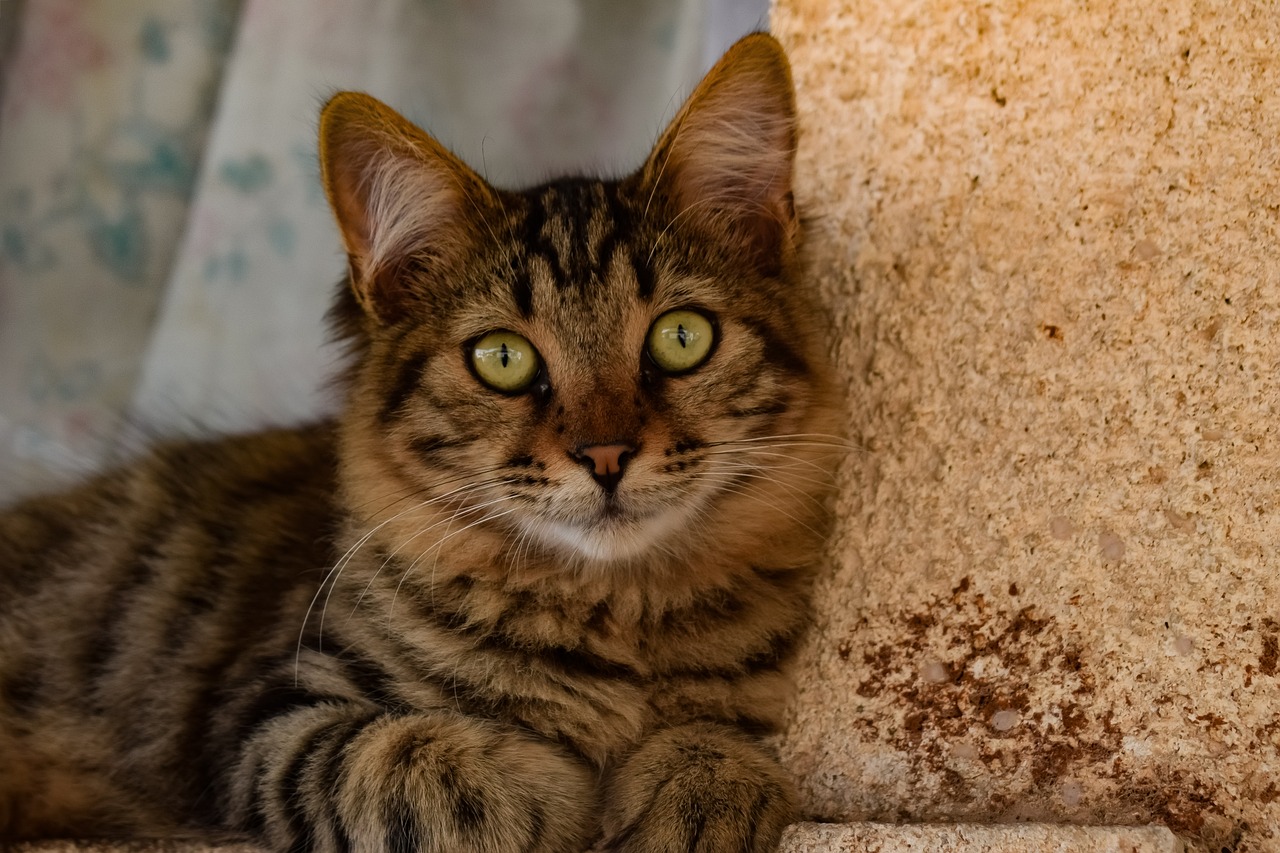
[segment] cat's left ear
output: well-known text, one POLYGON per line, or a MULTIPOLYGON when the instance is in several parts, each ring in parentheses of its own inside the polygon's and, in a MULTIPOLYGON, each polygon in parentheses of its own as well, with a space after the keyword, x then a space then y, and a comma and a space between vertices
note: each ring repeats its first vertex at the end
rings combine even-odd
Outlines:
POLYGON ((393 322, 466 260, 483 230, 481 220, 498 205, 493 191, 477 174, 425 132, 376 99, 363 93, 341 92, 326 104, 321 114, 319 147, 322 181, 350 259, 352 287, 365 312, 385 322, 393 322))
POLYGON ((736 42, 702 80, 661 137, 639 175, 642 191, 663 200, 665 213, 677 228, 691 225, 713 239, 724 239, 767 274, 776 273, 795 250, 799 230, 792 192, 792 178, 796 141, 795 98, 789 63, 779 43, 769 34, 755 33, 736 42))

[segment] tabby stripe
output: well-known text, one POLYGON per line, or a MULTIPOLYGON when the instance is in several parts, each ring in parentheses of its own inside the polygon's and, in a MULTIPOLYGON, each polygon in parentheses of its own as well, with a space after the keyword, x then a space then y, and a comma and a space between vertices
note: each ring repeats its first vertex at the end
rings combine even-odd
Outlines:
MULTIPOLYGON (((311 459, 297 459, 291 465, 274 467, 259 474, 240 478, 229 483, 217 497, 227 502, 238 504, 260 504, 275 499, 292 500, 301 488, 311 483, 323 469, 318 469, 311 459)), ((200 523, 220 545, 233 545, 240 529, 230 527, 221 519, 203 518, 200 523)))
POLYGON ((661 616, 661 626, 665 632, 686 631, 690 625, 696 626, 704 623, 709 619, 724 621, 736 621, 748 607, 740 597, 722 589, 715 589, 699 596, 687 605, 664 611, 661 616))
POLYGON ((796 593, 798 589, 807 583, 812 573, 804 567, 764 567, 752 565, 750 570, 757 578, 776 591, 772 595, 785 600, 790 598, 796 593))
POLYGON ((530 816, 529 839, 524 850, 532 852, 541 849, 546 833, 546 814, 536 801, 530 803, 530 816))
POLYGON ((396 380, 387 395, 379 412, 379 420, 385 424, 394 419, 422 384, 423 374, 429 356, 423 352, 417 352, 399 362, 396 380))
POLYGON ((421 847, 428 847, 432 843, 418 823, 413 805, 400 798, 389 800, 387 812, 384 816, 384 822, 388 827, 386 841, 386 846, 390 853, 419 853, 421 838, 421 847))
MULTIPOLYGON (((778 723, 774 721, 763 719, 739 712, 734 717, 732 721, 727 721, 735 729, 753 737, 760 738, 776 735, 781 731, 778 723)), ((725 724, 725 719, 708 717, 703 721, 725 724)))
POLYGON ((655 787, 646 804, 633 820, 614 836, 607 841, 605 846, 610 849, 615 849, 625 847, 641 825, 647 822, 665 788, 672 783, 679 768, 671 768, 670 773, 655 787))
POLYGON ((744 418, 782 414, 789 410, 788 404, 780 399, 748 408, 731 408, 728 413, 732 418, 744 418))
MULTIPOLYGON (((262 797, 254 796, 249 806, 249 812, 242 824, 238 827, 251 837, 265 841, 267 837, 265 802, 262 797)), ((258 769, 255 767, 254 777, 256 781, 258 769)))
POLYGON ((414 437, 410 441, 410 447, 415 454, 426 461, 430 461, 435 454, 445 450, 459 446, 463 442, 435 435, 423 435, 414 437))
POLYGON ((772 637, 768 647, 743 658, 731 665, 711 666, 703 666, 696 664, 677 668, 664 673, 668 678, 679 678, 709 679, 714 678, 732 681, 745 677, 759 675, 767 671, 776 671, 795 652, 801 633, 794 630, 772 637))
POLYGON ((633 249, 628 253, 637 283, 637 292, 639 297, 647 300, 652 297, 655 287, 655 273, 651 264, 647 259, 639 257, 639 253, 633 249))
POLYGON ((690 828, 690 838, 688 848, 691 851, 696 851, 702 836, 705 830, 706 820, 705 808, 699 802, 691 805, 690 812, 691 810, 692 825, 690 828))
MULTIPOLYGON (((180 762, 183 766, 174 769, 198 779, 211 779, 219 786, 228 763, 239 746, 239 742, 225 739, 219 725, 223 723, 226 706, 226 672, 238 659, 239 649, 228 648, 221 658, 192 671, 191 679, 200 686, 191 696, 184 715, 180 713, 181 728, 173 754, 176 763, 180 762)), ((206 822, 212 823, 218 807, 216 803, 207 800, 202 796, 198 806, 207 818, 206 822)))
POLYGON ((771 801, 784 799, 782 792, 775 784, 770 784, 757 796, 747 814, 747 837, 753 839, 757 837, 760 822, 771 801))
POLYGON ((763 320, 756 318, 745 318, 744 322, 759 336, 763 343, 763 353, 765 362, 788 373, 803 377, 809 373, 809 366, 800 353, 783 338, 772 330, 763 320))
POLYGON ((446 766, 440 777, 442 786, 449 792, 451 814, 455 825, 465 833, 476 833, 484 824, 487 811, 482 793, 479 789, 460 780, 452 766, 446 766))
POLYGON ((550 239, 543 234, 544 227, 547 220, 547 213, 544 194, 531 198, 526 215, 524 244, 533 255, 542 258, 549 265, 552 275, 553 283, 558 290, 562 290, 568 285, 568 279, 558 252, 550 239))
POLYGON ((607 278, 623 231, 630 231, 630 217, 619 196, 617 183, 613 182, 602 184, 602 191, 611 226, 602 238, 596 249, 596 273, 602 281, 607 278))
MULTIPOLYGON (((348 736, 337 738, 327 749, 327 753, 318 759, 318 772, 315 782, 315 790, 325 792, 336 798, 338 794, 344 768, 345 748, 359 732, 375 719, 376 715, 369 716, 352 722, 348 736)), ((349 853, 352 847, 352 841, 342 821, 335 814, 332 821, 332 827, 337 853, 349 853)))
POLYGON ((154 581, 156 574, 155 562, 159 560, 163 543, 167 541, 173 532, 174 518, 163 516, 144 527, 137 539, 127 543, 123 558, 116 564, 123 576, 116 579, 116 583, 107 597, 99 625, 98 641, 90 649, 84 662, 88 679, 96 688, 101 689, 103 681, 110 675, 109 664, 120 649, 122 626, 132 615, 136 601, 141 597, 140 591, 154 581))
POLYGON ((276 796, 287 823, 291 840, 288 850, 292 853, 310 853, 316 846, 315 832, 306 812, 306 800, 304 788, 304 777, 314 755, 322 745, 334 740, 340 742, 348 725, 346 721, 340 721, 319 728, 309 736, 305 742, 295 748, 293 757, 277 784, 276 796), (335 736, 334 729, 340 730, 335 736))
MULTIPOLYGON (((598 654, 582 648, 569 648, 561 646, 545 646, 535 652, 534 657, 540 663, 553 665, 566 674, 587 677, 593 679, 628 680, 637 680, 643 677, 634 667, 624 663, 610 660, 598 654)), ((508 641, 491 644, 495 650, 510 652, 520 647, 511 643, 509 638, 500 635, 500 639, 508 641)), ((491 646, 490 642, 486 641, 485 646, 491 646)))
POLYGON ((527 266, 516 272, 512 280, 512 292, 517 308, 523 318, 530 318, 533 314, 533 293, 532 282, 527 266))
POLYGON ((798 627, 773 637, 768 648, 751 655, 742 661, 742 667, 746 674, 758 674, 763 671, 770 670, 776 670, 793 655, 798 645, 802 633, 798 627))
POLYGON ((564 179, 553 184, 557 219, 564 233, 565 251, 562 260, 569 283, 584 291, 593 281, 596 270, 586 238, 590 228, 590 218, 599 205, 594 184, 564 179))
POLYGON ((397 693, 395 688, 396 678, 378 663, 347 650, 338 659, 342 665, 344 673, 361 695, 368 699, 385 707, 392 704, 398 704, 397 693))
POLYGON ((19 717, 29 716, 33 711, 40 696, 43 683, 41 663, 28 658, 6 676, 0 684, 0 694, 6 711, 13 712, 19 717))
POLYGON ((23 599, 41 590, 49 576, 43 571, 44 567, 57 565, 71 552, 81 531, 72 523, 72 516, 64 510, 56 509, 52 501, 37 499, 19 507, 9 518, 0 518, 0 546, 7 559, 0 581, 6 593, 0 603, 0 614, 8 614, 20 608, 23 599))
POLYGON ((532 699, 521 700, 517 697, 506 695, 491 696, 482 693, 473 685, 455 672, 450 675, 438 676, 436 680, 445 696, 455 703, 459 711, 467 715, 484 716, 494 719, 518 717, 516 705, 529 703, 546 704, 532 699))
POLYGON ((246 739, 276 719, 307 708, 312 708, 325 703, 338 704, 350 703, 349 699, 328 695, 318 694, 291 684, 263 688, 251 704, 237 715, 235 730, 240 741, 246 739))
POLYGON ((505 626, 510 616, 504 614, 491 626, 468 624, 468 615, 464 611, 418 605, 414 613, 432 627, 444 634, 465 636, 473 642, 477 650, 492 652, 505 656, 515 655, 558 669, 564 674, 609 679, 634 679, 642 676, 635 668, 625 663, 608 659, 596 653, 580 647, 573 648, 552 644, 535 644, 524 638, 513 636, 505 626))
POLYGON ((253 789, 257 793, 247 829, 259 839, 269 839, 266 822, 275 816, 268 811, 273 803, 278 806, 286 823, 291 841, 287 849, 293 853, 307 853, 317 847, 317 830, 323 825, 331 830, 339 852, 350 850, 351 842, 345 829, 335 817, 332 822, 323 818, 333 812, 332 804, 338 793, 337 785, 345 748, 378 714, 370 713, 323 724, 307 735, 305 742, 293 746, 292 756, 272 791, 267 791, 273 766, 259 762, 253 771, 253 789), (320 817, 313 817, 306 811, 310 801, 319 808, 320 817))

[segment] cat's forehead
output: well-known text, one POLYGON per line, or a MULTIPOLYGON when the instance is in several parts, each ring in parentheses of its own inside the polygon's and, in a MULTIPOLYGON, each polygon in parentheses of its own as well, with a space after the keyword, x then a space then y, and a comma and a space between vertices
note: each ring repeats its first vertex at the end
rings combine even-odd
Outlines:
POLYGON ((715 313, 739 301, 733 279, 720 274, 721 263, 708 240, 693 241, 661 218, 662 206, 649 203, 645 193, 633 183, 571 178, 558 180, 520 192, 503 193, 505 217, 480 235, 494 250, 480 253, 457 303, 462 323, 453 323, 456 334, 475 335, 492 328, 507 328, 529 338, 552 360, 594 362, 634 352, 658 314, 677 308, 693 308, 715 313))
POLYGON ((616 318, 627 303, 651 298, 655 279, 648 227, 644 228, 643 215, 617 182, 582 179, 563 179, 521 193, 515 210, 516 236, 513 294, 521 311, 551 313, 590 311, 601 319, 616 318))

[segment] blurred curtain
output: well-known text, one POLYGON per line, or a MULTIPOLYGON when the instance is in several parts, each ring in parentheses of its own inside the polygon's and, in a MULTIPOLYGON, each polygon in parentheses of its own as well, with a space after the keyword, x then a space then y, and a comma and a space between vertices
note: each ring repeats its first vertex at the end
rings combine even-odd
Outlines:
POLYGON ((316 114, 325 97, 340 89, 368 90, 426 128, 498 185, 515 186, 570 172, 622 173, 634 167, 704 70, 737 36, 766 25, 767 0, 226 0, 26 0, 0 4, 0 41, 5 71, 0 112, 0 499, 38 490, 97 467, 139 436, 288 423, 326 412, 325 379, 332 367, 322 317, 345 263, 318 184, 315 149, 316 114))

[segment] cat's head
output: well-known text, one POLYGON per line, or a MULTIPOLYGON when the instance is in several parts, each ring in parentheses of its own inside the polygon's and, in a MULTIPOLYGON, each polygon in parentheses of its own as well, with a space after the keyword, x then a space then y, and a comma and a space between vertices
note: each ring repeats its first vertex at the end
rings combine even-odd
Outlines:
POLYGON ((343 92, 327 103, 320 122, 323 180, 350 258, 350 285, 335 312, 339 329, 356 350, 344 436, 349 499, 365 507, 371 522, 413 512, 422 547, 470 526, 499 532, 515 550, 538 550, 589 563, 623 563, 770 533, 811 518, 831 464, 814 434, 830 430, 825 344, 797 281, 799 225, 790 190, 796 135, 793 89, 785 56, 773 38, 755 34, 736 44, 698 86, 638 172, 620 181, 565 179, 516 193, 496 190, 421 130, 369 96, 343 92))

